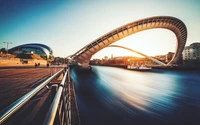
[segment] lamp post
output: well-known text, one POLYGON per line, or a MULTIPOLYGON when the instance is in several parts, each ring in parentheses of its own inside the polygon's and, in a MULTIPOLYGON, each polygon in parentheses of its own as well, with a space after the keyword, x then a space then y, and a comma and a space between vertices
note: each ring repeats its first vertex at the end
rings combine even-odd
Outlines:
POLYGON ((12 42, 2 42, 7 44, 7 55, 8 53, 8 44, 12 44, 12 42))

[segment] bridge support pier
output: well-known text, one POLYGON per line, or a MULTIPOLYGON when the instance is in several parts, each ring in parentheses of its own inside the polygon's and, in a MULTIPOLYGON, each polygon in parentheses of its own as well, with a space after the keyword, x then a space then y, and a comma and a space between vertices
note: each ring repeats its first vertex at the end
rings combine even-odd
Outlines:
POLYGON ((89 60, 85 61, 82 63, 81 64, 79 68, 82 69, 86 69, 87 71, 87 69, 91 70, 93 68, 89 65, 89 61, 87 61, 89 60))

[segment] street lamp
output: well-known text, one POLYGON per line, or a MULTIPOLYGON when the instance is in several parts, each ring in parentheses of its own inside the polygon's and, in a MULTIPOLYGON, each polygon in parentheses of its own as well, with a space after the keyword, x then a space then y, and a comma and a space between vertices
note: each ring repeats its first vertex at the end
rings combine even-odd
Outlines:
POLYGON ((12 44, 12 42, 2 42, 7 44, 7 55, 8 53, 8 44, 12 44))

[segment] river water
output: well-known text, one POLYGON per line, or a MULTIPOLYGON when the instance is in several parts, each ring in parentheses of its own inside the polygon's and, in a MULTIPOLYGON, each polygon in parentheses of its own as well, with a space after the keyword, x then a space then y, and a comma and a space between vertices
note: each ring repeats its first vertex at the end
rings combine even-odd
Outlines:
POLYGON ((200 125, 200 71, 173 71, 157 69, 153 69, 152 71, 136 71, 119 68, 109 67, 93 66, 92 71, 82 71, 74 69, 71 72, 71 76, 74 82, 80 116, 81 125, 184 125, 182 124, 191 125, 200 125))

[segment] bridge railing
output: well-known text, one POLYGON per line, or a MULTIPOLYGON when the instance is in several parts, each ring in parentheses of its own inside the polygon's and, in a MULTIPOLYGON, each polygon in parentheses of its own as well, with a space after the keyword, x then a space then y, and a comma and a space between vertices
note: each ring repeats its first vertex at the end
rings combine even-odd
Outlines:
POLYGON ((56 92, 54 99, 49 110, 49 112, 44 122, 44 125, 71 125, 71 101, 70 84, 70 69, 68 68, 64 75, 64 76, 59 86, 57 91, 56 92))
POLYGON ((45 81, 39 85, 37 87, 26 94, 13 103, 1 112, 0 113, 0 124, 1 124, 14 114, 16 112, 23 106, 34 96, 40 91, 49 83, 58 76, 65 70, 63 69, 62 69, 56 73, 45 81))

